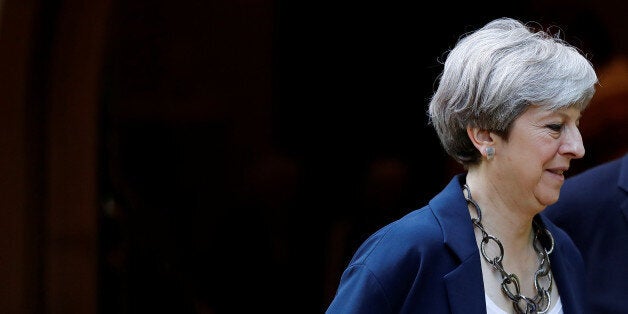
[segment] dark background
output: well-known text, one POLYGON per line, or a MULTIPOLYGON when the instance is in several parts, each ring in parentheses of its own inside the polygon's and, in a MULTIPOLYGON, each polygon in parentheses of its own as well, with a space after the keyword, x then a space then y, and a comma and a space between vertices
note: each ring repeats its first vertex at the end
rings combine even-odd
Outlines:
MULTIPOLYGON (((2 27, 5 77, 5 97, 14 109, 5 115, 6 151, 19 150, 23 158, 4 158, 6 170, 22 184, 5 179, 8 200, 5 212, 21 237, 11 238, 8 230, 2 249, 13 262, 5 269, 10 278, 1 305, 9 313, 234 313, 270 311, 276 313, 322 313, 332 299, 342 271, 356 248, 375 229, 426 203, 460 169, 447 158, 427 121, 426 110, 443 58, 461 34, 478 28, 493 18, 507 16, 560 27, 569 41, 585 51, 599 70, 625 52, 623 4, 603 1, 592 4, 555 1, 432 3, 252 0, 116 1, 4 1, 2 27)), ((614 99, 616 127, 601 111, 582 118, 587 158, 574 162, 571 175, 609 158, 617 148, 625 149, 626 110, 620 97, 614 99), (593 137, 602 127, 595 121, 616 136, 593 137)))

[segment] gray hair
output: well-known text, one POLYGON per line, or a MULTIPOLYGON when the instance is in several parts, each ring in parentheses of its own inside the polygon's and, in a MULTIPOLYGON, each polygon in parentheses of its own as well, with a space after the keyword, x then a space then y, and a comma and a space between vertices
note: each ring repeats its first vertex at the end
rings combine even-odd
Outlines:
POLYGON ((434 127, 446 152, 465 167, 480 162, 481 154, 473 145, 466 132, 467 126, 476 127, 493 132, 507 139, 513 122, 531 105, 539 106, 551 111, 568 107, 584 110, 593 96, 598 79, 591 63, 580 51, 560 38, 542 30, 536 31, 531 27, 511 18, 500 18, 490 22, 480 29, 461 37, 456 45, 449 53, 444 64, 444 68, 439 78, 439 86, 430 101, 428 110, 430 122, 434 127))

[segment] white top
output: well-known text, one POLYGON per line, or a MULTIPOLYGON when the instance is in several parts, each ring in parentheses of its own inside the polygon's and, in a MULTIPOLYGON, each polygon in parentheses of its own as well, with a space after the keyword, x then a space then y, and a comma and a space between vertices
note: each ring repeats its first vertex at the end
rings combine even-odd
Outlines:
MULTIPOLYGON (((487 310, 487 314, 510 314, 505 311, 496 305, 493 301, 487 294, 485 294, 486 306, 487 310)), ((563 314, 562 305, 560 298, 561 297, 558 297, 555 304, 547 313, 548 314, 563 314)))

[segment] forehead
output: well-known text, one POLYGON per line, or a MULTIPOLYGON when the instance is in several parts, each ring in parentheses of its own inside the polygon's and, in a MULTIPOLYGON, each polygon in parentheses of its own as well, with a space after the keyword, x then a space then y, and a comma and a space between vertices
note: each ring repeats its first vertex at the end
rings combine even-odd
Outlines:
POLYGON ((522 117, 526 117, 530 119, 536 119, 534 120, 557 118, 568 119, 572 119, 576 120, 581 117, 582 111, 575 107, 570 107, 562 108, 554 110, 549 110, 539 106, 531 106, 523 113, 522 117))

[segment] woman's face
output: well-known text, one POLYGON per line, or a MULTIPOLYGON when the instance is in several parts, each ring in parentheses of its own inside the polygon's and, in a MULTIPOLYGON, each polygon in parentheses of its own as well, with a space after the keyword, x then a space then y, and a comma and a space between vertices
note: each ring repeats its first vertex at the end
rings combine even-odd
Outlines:
POLYGON ((578 109, 572 108, 550 111, 532 106, 515 121, 508 142, 501 140, 496 146, 497 154, 501 155, 497 167, 496 175, 500 177, 498 181, 505 185, 511 191, 519 191, 523 194, 516 197, 521 201, 528 203, 528 206, 547 206, 557 201, 564 179, 564 172, 568 170, 572 159, 583 158, 585 151, 578 126, 581 113, 578 109))

